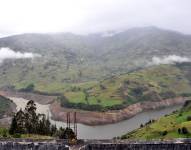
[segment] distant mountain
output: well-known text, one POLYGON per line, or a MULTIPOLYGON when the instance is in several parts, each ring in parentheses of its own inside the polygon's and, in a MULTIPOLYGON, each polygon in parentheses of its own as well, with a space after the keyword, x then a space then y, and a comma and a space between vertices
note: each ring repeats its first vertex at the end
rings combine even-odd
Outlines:
POLYGON ((160 29, 155 27, 145 27, 143 28, 133 28, 126 31, 111 33, 107 37, 102 33, 86 35, 77 35, 70 33, 44 34, 26 34, 18 35, 2 38, 0 38, 0 47, 8 47, 15 51, 26 52, 31 52, 40 54, 42 56, 31 61, 22 59, 23 60, 7 60, 3 62, 0 67, 0 87, 9 86, 14 86, 19 89, 25 87, 30 83, 34 83, 36 89, 43 91, 55 92, 56 91, 62 91, 70 83, 78 83, 102 80, 104 78, 134 70, 140 68, 145 67, 152 58, 154 56, 163 56, 174 55, 191 57, 191 36, 172 31, 160 29), (48 84, 52 87, 47 87, 48 84))

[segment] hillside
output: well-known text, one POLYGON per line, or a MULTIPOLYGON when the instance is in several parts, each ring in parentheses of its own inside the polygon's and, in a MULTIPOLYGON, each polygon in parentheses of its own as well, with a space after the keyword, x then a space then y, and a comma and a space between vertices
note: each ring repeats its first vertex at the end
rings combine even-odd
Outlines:
POLYGON ((65 107, 86 109, 87 110, 97 110, 102 111, 114 109, 121 109, 127 106, 138 102, 153 101, 158 101, 171 98, 180 97, 180 96, 187 97, 191 96, 191 63, 180 63, 182 64, 168 65, 162 65, 150 67, 118 76, 116 76, 103 80, 96 84, 85 89, 83 86, 75 86, 70 90, 64 92, 64 97, 61 98, 61 105, 65 107))
POLYGON ((12 101, 0 95, 0 119, 6 116, 3 115, 11 115, 12 111, 13 113, 13 107, 12 109, 13 105, 12 101))
POLYGON ((2 38, 0 38, 0 47, 8 47, 15 51, 37 53, 42 56, 31 60, 25 59, 20 59, 16 60, 12 59, 6 60, 0 66, 0 87, 4 88, 23 89, 32 84, 34 85, 34 90, 50 93, 61 93, 73 89, 73 86, 81 86, 90 87, 97 84, 99 81, 109 77, 116 76, 127 72, 145 67, 151 61, 153 56, 162 56, 175 55, 191 57, 191 36, 172 31, 165 30, 154 27, 146 27, 142 28, 134 28, 118 33, 116 33, 111 36, 104 36, 102 33, 86 35, 77 35, 70 33, 44 34, 26 34, 18 35, 2 38))
POLYGON ((140 128, 122 136, 121 138, 126 139, 126 138, 131 139, 149 140, 152 139, 164 139, 183 138, 190 138, 191 136, 191 101, 187 101, 182 108, 182 109, 176 111, 171 114, 164 116, 157 120, 152 120, 145 124, 146 125, 141 125, 141 127, 140 128))

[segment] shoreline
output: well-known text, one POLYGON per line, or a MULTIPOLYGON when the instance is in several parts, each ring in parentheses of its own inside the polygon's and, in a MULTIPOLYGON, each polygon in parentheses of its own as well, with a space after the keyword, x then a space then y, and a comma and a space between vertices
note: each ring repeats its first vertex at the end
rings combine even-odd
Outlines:
MULTIPOLYGON (((176 98, 163 100, 155 102, 148 102, 132 104, 133 105, 128 106, 125 108, 120 110, 116 110, 104 112, 95 112, 82 110, 78 110, 66 108, 61 107, 59 103, 57 102, 52 103, 50 106, 50 110, 52 114, 52 118, 53 120, 66 122, 66 118, 67 112, 72 112, 76 111, 77 113, 77 122, 80 123, 91 126, 105 125, 110 124, 117 123, 131 118, 135 116, 140 113, 150 110, 153 110, 171 106, 175 105, 179 105, 184 104, 185 101, 189 99, 182 97, 178 97, 176 98)), ((73 116, 71 116, 71 119, 73 119, 73 116)))
MULTIPOLYGON (((86 125, 91 126, 104 125, 116 123, 129 119, 140 113, 145 111, 158 109, 175 105, 179 105, 184 104, 184 102, 189 99, 188 98, 182 97, 177 97, 175 98, 152 102, 148 101, 140 103, 137 103, 130 105, 123 109, 119 110, 114 110, 105 112, 101 112, 89 111, 66 108, 61 107, 59 102, 55 101, 56 96, 50 96, 31 93, 18 92, 6 91, 0 91, 0 95, 2 95, 6 97, 13 97, 24 98, 29 100, 33 100, 38 103, 41 104, 45 105, 49 104, 49 108, 52 115, 52 119, 56 121, 61 121, 66 122, 66 116, 67 112, 77 112, 77 122, 86 125)), ((71 120, 73 120, 73 116, 71 116, 71 120)))

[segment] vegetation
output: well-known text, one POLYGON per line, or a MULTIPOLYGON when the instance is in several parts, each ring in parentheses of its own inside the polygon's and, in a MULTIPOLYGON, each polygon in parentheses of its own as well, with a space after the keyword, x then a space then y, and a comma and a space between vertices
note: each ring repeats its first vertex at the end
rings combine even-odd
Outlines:
POLYGON ((31 83, 24 88, 20 89, 20 91, 25 92, 33 92, 35 88, 35 85, 32 83, 31 83))
MULTIPOLYGON (((36 137, 38 137, 38 135, 44 136, 48 136, 52 137, 53 136, 57 136, 62 139, 74 139, 76 138, 74 133, 72 129, 68 128, 64 129, 64 128, 57 129, 56 125, 52 125, 49 120, 44 114, 37 114, 36 111, 36 103, 35 105, 34 101, 30 100, 27 104, 24 111, 23 110, 19 110, 13 117, 11 125, 9 129, 9 134, 17 138, 23 137, 27 137, 27 135, 34 135, 32 136, 37 135, 36 137), (21 136, 24 135, 26 136, 21 136)), ((6 130, 6 134, 7 136, 7 132, 6 130)))
POLYGON ((175 32, 161 29, 154 27, 147 27, 143 28, 135 28, 115 34, 110 37, 105 37, 101 34, 85 35, 77 35, 69 33, 51 34, 26 34, 7 37, 0 39, 0 47, 8 47, 16 51, 38 53, 42 57, 36 58, 32 61, 28 60, 6 60, 3 65, 0 66, 0 87, 11 86, 17 89, 27 88, 25 87, 32 82, 35 86, 35 91, 43 91, 51 93, 58 92, 62 92, 70 88, 70 84, 86 83, 91 82, 90 83, 102 80, 103 78, 112 77, 113 75, 117 75, 141 68, 146 66, 153 56, 163 56, 171 54, 174 54, 182 56, 191 56, 191 41, 188 36, 175 32))
POLYGON ((11 100, 8 99, 0 95, 0 118, 2 118, 6 113, 8 115, 12 113, 11 106, 11 102, 12 104, 11 100))
POLYGON ((188 36, 175 32, 159 29, 155 27, 147 27, 145 28, 136 28, 115 34, 110 37, 105 37, 101 34, 87 35, 61 34, 28 34, 11 36, 0 39, 0 47, 8 47, 16 51, 38 53, 42 57, 37 57, 32 60, 24 59, 12 60, 12 59, 3 61, 3 65, 0 65, 0 88, 6 89, 10 89, 28 92, 33 92, 51 94, 64 95, 66 99, 61 102, 63 106, 82 109, 104 111, 114 109, 120 109, 128 105, 149 100, 153 101, 180 96, 191 96, 191 82, 189 65, 183 65, 179 64, 171 66, 167 65, 163 65, 156 67, 148 67, 153 56, 165 56, 170 54, 174 54, 187 57, 191 56, 191 41, 188 36), (141 69, 147 67, 149 69, 141 69))
POLYGON ((126 139, 132 139, 136 140, 139 139, 143 140, 158 139, 164 139, 183 138, 190 138, 191 136, 191 123, 190 119, 191 109, 191 101, 187 101, 183 107, 182 109, 176 111, 169 115, 167 115, 153 122, 154 121, 150 121, 144 125, 141 125, 139 129, 133 131, 122 136, 121 138, 126 139))
POLYGON ((182 63, 184 64, 168 65, 163 65, 155 66, 143 69, 133 72, 125 74, 119 76, 106 79, 91 87, 84 89, 82 87, 77 90, 77 86, 74 91, 69 90, 64 92, 64 96, 60 97, 59 99, 63 107, 76 108, 80 109, 102 111, 122 109, 128 105, 139 102, 148 101, 158 101, 163 99, 174 98, 179 96, 190 97, 191 93, 191 78, 190 80, 191 73, 190 69, 191 63, 182 63))

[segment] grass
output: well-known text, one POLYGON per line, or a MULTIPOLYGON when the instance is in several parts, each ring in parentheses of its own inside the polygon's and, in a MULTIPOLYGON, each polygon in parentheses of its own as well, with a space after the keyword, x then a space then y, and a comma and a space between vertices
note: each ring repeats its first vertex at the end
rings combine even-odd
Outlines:
POLYGON ((148 124, 143 127, 140 128, 124 135, 121 137, 124 138, 132 139, 136 140, 140 139, 142 140, 161 139, 165 139, 182 138, 186 138, 191 137, 191 121, 190 121, 187 119, 190 115, 191 117, 191 104, 190 102, 189 107, 183 107, 182 109, 175 112, 171 114, 160 118, 153 123, 148 124), (178 129, 183 129, 181 128, 186 127, 188 131, 188 133, 186 134, 180 133, 179 134, 178 129), (162 134, 165 132, 167 132, 167 134, 162 134))
MULTIPOLYGON (((9 84, 13 85, 17 89, 21 89, 26 87, 32 83, 36 86, 34 90, 49 93, 58 93, 62 94, 67 98, 69 103, 78 104, 99 105, 104 108, 109 106, 110 107, 120 105, 121 108, 138 102, 149 101, 147 100, 154 101, 179 96, 185 93, 191 93, 191 73, 190 69, 191 64, 183 64, 181 65, 164 65, 154 66, 143 69, 129 73, 124 74, 108 78, 108 79, 98 81, 98 80, 81 81, 73 80, 73 82, 64 82, 69 77, 75 80, 75 72, 73 67, 69 69, 70 74, 65 74, 62 69, 52 74, 49 69, 45 70, 45 72, 42 72, 43 69, 42 66, 36 67, 34 71, 29 70, 29 74, 31 75, 25 76, 24 75, 22 80, 17 77, 18 76, 25 73, 20 72, 16 69, 8 70, 11 75, 7 77, 0 78, 0 85, 6 84, 5 81, 9 81, 9 84)), ((19 68, 22 70, 24 68, 19 68)))
POLYGON ((115 77, 110 78, 99 82, 92 85, 87 88, 83 88, 85 85, 79 87, 83 89, 76 91, 72 91, 74 92, 68 91, 64 92, 64 94, 71 103, 82 103, 92 105, 100 105, 103 107, 119 105, 129 105, 140 101, 151 100, 157 100, 169 98, 168 95, 169 92, 175 96, 179 96, 183 93, 191 93, 191 87, 190 82, 185 76, 180 68, 175 65, 174 66, 170 65, 159 65, 161 66, 156 66, 130 73, 125 74, 115 77), (87 95, 87 99, 85 100, 84 90, 86 90, 87 95), (167 93, 165 97, 161 96, 162 93, 167 93))
POLYGON ((0 138, 17 138, 32 139, 39 139, 37 140, 42 139, 48 139, 46 140, 50 139, 54 139, 54 137, 42 135, 34 134, 24 134, 10 135, 8 130, 9 129, 5 128, 0 127, 0 138))
POLYGON ((83 92, 79 91, 80 92, 68 92, 65 94, 66 98, 70 99, 69 100, 69 102, 74 103, 87 103, 85 100, 85 94, 83 92))
POLYGON ((39 139, 37 140, 42 139, 54 139, 54 137, 42 135, 34 134, 23 134, 22 133, 21 138, 30 139, 39 139))

